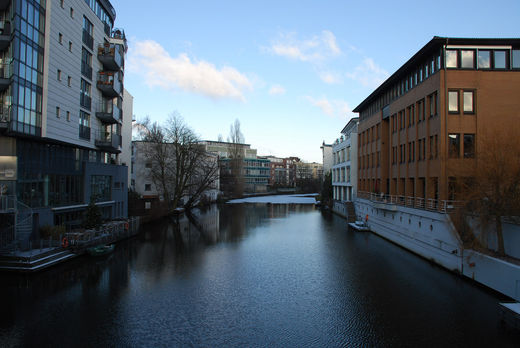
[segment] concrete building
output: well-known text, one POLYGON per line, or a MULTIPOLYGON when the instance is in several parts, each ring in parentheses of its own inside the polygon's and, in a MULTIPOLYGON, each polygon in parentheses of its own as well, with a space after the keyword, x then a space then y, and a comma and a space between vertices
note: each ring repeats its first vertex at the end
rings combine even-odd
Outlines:
POLYGON ((17 216, 8 227, 3 226, 4 245, 15 240, 22 242, 38 238, 39 227, 46 225, 63 225, 68 229, 81 225, 83 211, 93 196, 106 219, 127 217, 127 168, 121 164, 122 124, 131 120, 131 115, 123 115, 123 76, 126 41, 123 31, 114 28, 115 11, 108 0, 79 0, 36 2, 24 0, 18 1, 1 1, 0 8, 3 32, 0 36, 0 160, 6 168, 0 178, 4 190, 0 213, 7 214, 14 210, 17 216))
POLYGON ((358 119, 357 117, 350 120, 341 132, 341 137, 334 142, 332 146, 332 153, 333 161, 332 174, 333 200, 341 202, 352 201, 356 198, 357 176, 357 135, 358 119))
POLYGON ((325 144, 325 142, 324 141, 320 147, 322 151, 322 157, 323 171, 324 175, 325 175, 331 171, 333 164, 333 145, 331 144, 325 144))

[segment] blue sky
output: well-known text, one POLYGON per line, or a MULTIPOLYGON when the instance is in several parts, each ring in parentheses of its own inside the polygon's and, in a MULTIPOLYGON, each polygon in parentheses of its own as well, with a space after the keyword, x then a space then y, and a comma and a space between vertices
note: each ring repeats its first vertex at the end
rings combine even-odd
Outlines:
POLYGON ((220 133, 226 140, 231 124, 239 118, 246 143, 258 149, 259 155, 296 156, 308 161, 321 162, 321 141, 332 143, 349 119, 354 116, 351 111, 382 82, 434 36, 471 37, 520 37, 520 0, 504 1, 304 1, 159 1, 111 0, 117 12, 116 26, 124 29, 129 42, 125 74, 125 87, 134 97, 134 115, 138 120, 148 116, 155 121, 164 122, 172 112, 178 111, 203 140, 217 140, 220 133))

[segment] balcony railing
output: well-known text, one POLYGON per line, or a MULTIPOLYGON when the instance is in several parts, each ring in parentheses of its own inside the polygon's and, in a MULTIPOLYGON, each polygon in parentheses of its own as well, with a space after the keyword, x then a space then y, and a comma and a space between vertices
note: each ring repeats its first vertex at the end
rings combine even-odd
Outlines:
POLYGON ((122 73, 120 72, 100 71, 98 74, 97 84, 97 88, 102 91, 102 93, 111 98, 121 95, 123 90, 122 73))
POLYGON ((389 195, 381 193, 380 194, 361 191, 358 191, 357 196, 358 198, 367 199, 373 202, 381 203, 391 205, 396 205, 426 210, 435 211, 446 213, 462 206, 465 203, 461 201, 450 200, 424 199, 426 198, 397 195, 389 195))
POLYGON ((122 112, 121 108, 110 100, 105 102, 99 103, 96 111, 96 115, 101 121, 105 123, 112 124, 120 122, 122 118, 122 112))
POLYGON ((93 44, 94 40, 90 33, 87 30, 83 29, 82 39, 84 44, 89 48, 92 50, 93 48, 93 44))
POLYGON ((8 47, 11 40, 11 25, 10 21, 0 21, 0 50, 4 50, 8 47))
POLYGON ((98 135, 95 141, 95 145, 101 149, 105 151, 113 153, 117 153, 121 152, 120 146, 121 148, 122 139, 121 135, 109 132, 101 131, 98 135))
POLYGON ((110 43, 104 43, 98 47, 98 58, 105 68, 105 69, 115 71, 121 70, 124 65, 124 53, 123 46, 118 44, 110 43))
POLYGON ((91 97, 82 93, 80 93, 80 105, 86 109, 89 110, 91 110, 91 97))
POLYGON ((90 140, 91 138, 91 128, 80 124, 79 127, 79 138, 86 140, 90 140))

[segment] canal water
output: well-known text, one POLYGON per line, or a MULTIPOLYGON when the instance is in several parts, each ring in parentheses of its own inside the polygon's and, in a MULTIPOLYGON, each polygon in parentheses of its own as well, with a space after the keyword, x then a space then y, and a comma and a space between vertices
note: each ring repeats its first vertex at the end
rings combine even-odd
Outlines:
POLYGON ((28 276, 0 275, 0 347, 23 346, 168 347, 173 346, 234 347, 310 347, 341 346, 400 347, 457 346, 518 347, 520 335, 499 326, 498 305, 502 298, 436 266, 372 234, 348 231, 344 219, 322 213, 311 204, 229 204, 196 214, 195 224, 182 217, 176 225, 165 221, 148 225, 138 237, 118 244, 113 254, 102 258, 82 257, 39 274, 28 276))

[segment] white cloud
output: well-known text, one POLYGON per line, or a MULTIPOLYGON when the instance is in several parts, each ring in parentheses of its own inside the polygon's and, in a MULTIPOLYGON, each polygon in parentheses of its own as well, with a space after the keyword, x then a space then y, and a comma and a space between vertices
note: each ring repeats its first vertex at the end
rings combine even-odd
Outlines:
POLYGON ((315 35, 309 39, 301 40, 296 39, 294 34, 281 34, 279 38, 273 42, 271 46, 268 50, 276 55, 283 56, 292 59, 315 63, 322 61, 328 58, 337 56, 341 54, 341 51, 332 32, 325 30, 319 35, 315 35))
POLYGON ((328 100, 327 98, 323 97, 319 99, 316 99, 310 96, 305 96, 305 99, 310 102, 310 104, 322 110, 322 112, 332 117, 338 117, 343 118, 348 115, 352 113, 351 109, 346 101, 338 100, 328 100))
POLYGON ((268 94, 269 93, 271 95, 282 95, 286 93, 286 92, 285 88, 279 85, 273 85, 269 90, 268 94))
POLYGON ((343 82, 341 77, 339 74, 332 72, 321 72, 319 76, 322 81, 328 84, 339 84, 343 82))
POLYGON ((215 99, 222 99, 229 98, 245 101, 243 91, 252 89, 253 85, 245 75, 232 67, 224 66, 219 69, 212 63, 201 60, 192 60, 184 52, 174 58, 157 42, 150 40, 135 42, 129 54, 128 69, 143 75, 147 84, 151 86, 157 86, 167 89, 179 89, 215 99))
POLYGON ((379 86, 389 75, 387 71, 383 69, 379 66, 370 58, 365 58, 362 63, 355 68, 353 72, 347 73, 346 72, 346 76, 351 79, 355 80, 359 82, 364 86, 374 88, 379 86))

